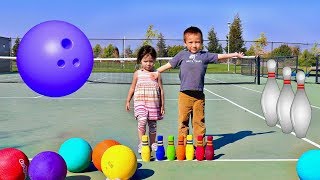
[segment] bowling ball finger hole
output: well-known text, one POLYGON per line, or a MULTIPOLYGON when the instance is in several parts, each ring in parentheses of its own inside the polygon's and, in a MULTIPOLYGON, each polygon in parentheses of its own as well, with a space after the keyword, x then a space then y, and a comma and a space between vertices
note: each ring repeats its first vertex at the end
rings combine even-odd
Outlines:
POLYGON ((79 67, 80 66, 80 62, 78 58, 76 58, 73 60, 73 64, 75 67, 79 67))
POLYGON ((68 49, 72 48, 73 44, 71 40, 67 38, 66 38, 62 40, 61 43, 61 44, 64 49, 68 49))
POLYGON ((63 68, 65 65, 65 61, 61 59, 60 60, 59 59, 57 63, 58 67, 63 68))

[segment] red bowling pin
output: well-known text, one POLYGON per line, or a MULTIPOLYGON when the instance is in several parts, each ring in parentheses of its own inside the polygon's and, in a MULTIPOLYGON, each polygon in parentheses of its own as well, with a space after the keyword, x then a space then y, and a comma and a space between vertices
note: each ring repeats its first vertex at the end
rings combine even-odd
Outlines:
POLYGON ((200 161, 202 161, 204 158, 205 150, 203 146, 203 136, 201 135, 200 134, 197 138, 197 144, 196 151, 195 155, 197 160, 200 161))
POLYGON ((208 136, 207 139, 207 143, 205 149, 205 156, 206 160, 213 160, 214 156, 214 151, 213 142, 213 138, 212 136, 208 136))

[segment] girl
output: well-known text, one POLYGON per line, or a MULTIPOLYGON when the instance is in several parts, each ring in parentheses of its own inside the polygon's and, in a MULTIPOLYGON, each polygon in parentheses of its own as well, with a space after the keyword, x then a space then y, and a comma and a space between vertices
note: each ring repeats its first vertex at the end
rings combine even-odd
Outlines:
POLYGON ((139 139, 138 152, 141 153, 141 146, 142 148, 141 137, 145 134, 146 130, 146 126, 148 123, 149 131, 149 139, 151 146, 152 151, 156 151, 157 145, 155 140, 156 136, 157 128, 157 120, 162 120, 164 113, 164 95, 162 81, 160 76, 156 79, 151 79, 151 73, 154 72, 154 66, 156 59, 157 55, 155 49, 148 45, 142 46, 138 52, 137 62, 140 66, 139 70, 135 71, 130 89, 129 90, 126 102, 126 110, 129 111, 130 109, 130 102, 134 94, 134 115, 138 123, 138 133, 139 139))

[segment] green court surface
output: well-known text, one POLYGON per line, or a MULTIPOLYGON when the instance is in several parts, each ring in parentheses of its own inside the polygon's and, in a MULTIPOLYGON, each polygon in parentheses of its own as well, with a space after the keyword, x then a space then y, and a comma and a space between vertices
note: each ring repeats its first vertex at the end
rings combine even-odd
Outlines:
MULTIPOLYGON (((265 123, 260 104, 260 97, 267 79, 261 78, 261 85, 249 84, 231 84, 205 85, 206 105, 206 115, 207 135, 214 135, 215 161, 160 161, 142 162, 140 156, 137 152, 138 139, 137 134, 137 123, 133 116, 133 111, 125 112, 125 101, 129 87, 128 85, 97 83, 87 83, 79 90, 73 94, 62 98, 48 98, 35 93, 22 83, 0 83, 0 148, 13 147, 20 149, 30 158, 43 151, 51 150, 57 152, 61 144, 66 140, 73 137, 81 137, 88 141, 92 147, 104 139, 114 139, 134 150, 138 159, 138 168, 132 179, 217 179, 221 180, 228 179, 272 179, 291 180, 298 179, 296 171, 296 163, 301 154, 307 150, 320 148, 320 139, 319 132, 320 124, 317 120, 320 116, 320 101, 318 95, 320 88, 320 84, 307 83, 305 88, 312 106, 312 118, 307 137, 302 139, 297 138, 292 134, 283 134, 279 125, 270 127, 265 123)), ((165 85, 165 107, 166 111, 165 118, 158 122, 158 135, 163 135, 165 139, 163 146, 167 146, 167 135, 174 135, 177 139, 177 101, 179 85, 165 85)), ((82 173, 68 173, 67 180, 98 180, 107 178, 102 173, 92 168, 82 173)), ((207 74, 206 78, 214 79, 216 74, 207 74)), ((292 84, 295 92, 296 84, 293 80, 292 84)), ((279 79, 279 86, 282 87, 282 83, 279 79)))

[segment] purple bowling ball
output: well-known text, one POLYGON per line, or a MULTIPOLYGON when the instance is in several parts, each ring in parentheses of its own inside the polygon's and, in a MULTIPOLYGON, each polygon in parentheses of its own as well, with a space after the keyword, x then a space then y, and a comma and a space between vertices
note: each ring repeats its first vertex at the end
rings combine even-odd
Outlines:
POLYGON ((21 77, 28 87, 34 91, 42 95, 52 97, 59 97, 68 95, 75 92, 85 84, 91 73, 93 66, 93 53, 91 45, 85 34, 77 27, 67 22, 53 20, 55 21, 47 21, 39 24, 30 29, 23 37, 18 48, 17 59, 17 67, 21 77))
POLYGON ((50 151, 45 151, 36 155, 31 161, 28 169, 29 177, 32 180, 63 180, 66 178, 67 172, 67 168, 66 163, 64 160, 58 153, 50 151))

